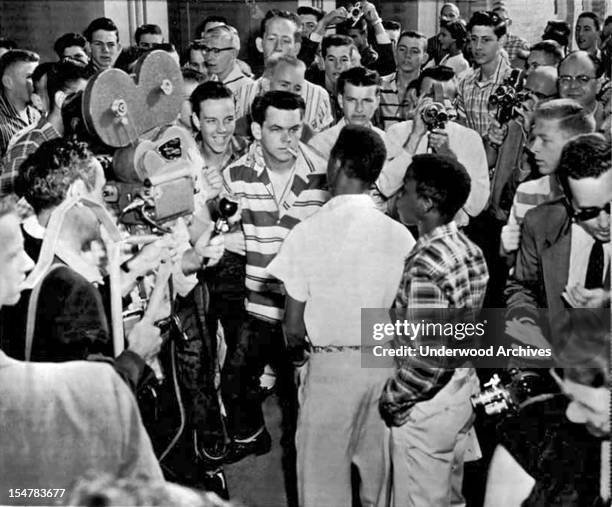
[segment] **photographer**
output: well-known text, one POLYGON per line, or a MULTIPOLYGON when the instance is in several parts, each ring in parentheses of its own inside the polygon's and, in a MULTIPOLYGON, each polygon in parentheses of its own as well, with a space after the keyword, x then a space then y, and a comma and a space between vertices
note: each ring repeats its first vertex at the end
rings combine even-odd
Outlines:
MULTIPOLYGON (((453 69, 441 66, 425 69, 421 74, 418 87, 419 101, 416 115, 413 120, 397 123, 388 129, 387 135, 393 142, 402 146, 410 154, 422 154, 431 151, 438 154, 450 156, 457 159, 467 170, 471 180, 471 188, 468 198, 455 218, 457 225, 462 227, 467 225, 471 217, 477 217, 484 208, 489 196, 489 179, 485 154, 481 138, 474 131, 451 120, 437 124, 428 125, 422 115, 436 100, 434 89, 442 90, 444 105, 454 102, 456 92, 453 69)), ((396 189, 401 186, 401 175, 398 173, 391 188, 396 189)), ((448 116, 451 112, 443 108, 440 112, 448 116)))
POLYGON ((556 329, 560 344, 554 352, 562 368, 562 378, 552 371, 562 393, 529 403, 516 415, 506 418, 498 428, 501 441, 494 453, 489 469, 485 507, 527 507, 561 505, 567 507, 600 506, 609 505, 610 493, 610 428, 609 321, 609 312, 596 312, 589 310, 572 310, 564 315, 556 329))

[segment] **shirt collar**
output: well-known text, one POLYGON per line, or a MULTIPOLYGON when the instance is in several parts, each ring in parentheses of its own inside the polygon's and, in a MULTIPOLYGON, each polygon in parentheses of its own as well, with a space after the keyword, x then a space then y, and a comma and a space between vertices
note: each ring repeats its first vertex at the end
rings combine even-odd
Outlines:
POLYGON ((223 84, 233 81, 241 77, 244 77, 244 73, 241 70, 237 63, 234 63, 234 65, 232 69, 228 75, 223 82, 223 84))
POLYGON ((347 206, 363 208, 375 208, 375 203, 369 194, 343 194, 341 195, 333 196, 323 207, 329 210, 333 210, 347 206))
POLYGON ((419 246, 423 244, 432 242, 448 236, 456 235, 458 231, 457 225, 454 220, 448 223, 438 226, 428 233, 420 237, 419 238, 417 243, 419 246))
MULTIPOLYGON (((247 164, 254 169, 258 177, 261 178, 262 173, 267 169, 260 142, 255 141, 250 147, 247 154, 247 164)), ((295 174, 304 178, 310 173, 315 172, 315 168, 309 163, 304 153, 304 146, 300 141, 298 149, 298 155, 294 164, 295 174)))

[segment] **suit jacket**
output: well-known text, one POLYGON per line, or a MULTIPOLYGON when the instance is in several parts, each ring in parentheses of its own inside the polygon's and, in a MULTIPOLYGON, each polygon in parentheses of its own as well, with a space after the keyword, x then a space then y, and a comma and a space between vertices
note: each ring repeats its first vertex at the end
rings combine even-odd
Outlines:
POLYGON ((507 302, 507 318, 531 317, 538 322, 542 314, 538 309, 547 308, 549 324, 567 307, 561 296, 567 284, 570 259, 571 239, 571 220, 562 199, 539 205, 526 213, 522 227, 521 239, 514 272, 507 284, 505 294, 507 302))
POLYGON ((9 358, 0 349, 0 418, 2 425, 0 440, 0 505, 41 505, 64 504, 75 480, 88 470, 95 469, 100 473, 108 473, 121 478, 134 478, 142 476, 153 481, 163 481, 163 476, 144 427, 133 395, 109 365, 79 361, 59 364, 47 363, 26 363, 9 358), (52 498, 32 497, 10 498, 10 488, 65 488, 63 495, 52 498))

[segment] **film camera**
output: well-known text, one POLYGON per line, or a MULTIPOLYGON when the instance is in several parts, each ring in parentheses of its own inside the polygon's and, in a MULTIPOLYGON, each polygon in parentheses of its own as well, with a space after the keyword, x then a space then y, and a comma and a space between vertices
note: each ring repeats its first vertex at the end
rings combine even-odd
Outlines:
POLYGON ((68 133, 87 141, 97 155, 104 154, 113 161, 107 171, 108 183, 104 190, 104 197, 108 205, 118 214, 120 221, 128 225, 145 225, 161 231, 161 224, 193 213, 199 157, 198 149, 190 133, 182 127, 173 125, 179 113, 183 98, 183 82, 180 68, 168 53, 162 50, 154 50, 140 57, 135 68, 136 82, 124 71, 115 68, 104 70, 91 78, 81 96, 75 97, 62 111, 68 133))
POLYGON ((421 117, 429 130, 438 129, 443 129, 450 118, 445 106, 439 102, 433 102, 423 109, 421 113, 421 117))
POLYGON ((517 108, 520 107, 525 97, 524 93, 521 93, 522 87, 521 73, 519 69, 514 69, 504 83, 493 92, 489 98, 489 106, 497 108, 496 119, 500 124, 506 123, 517 115, 517 108))
POLYGON ((493 375, 489 382, 485 383, 482 392, 472 396, 471 402, 475 410, 482 410, 488 416, 518 412, 525 403, 529 400, 553 391, 552 385, 541 375, 534 371, 513 368, 505 372, 493 375))
POLYGON ((350 22, 350 26, 356 25, 363 15, 363 11, 360 3, 358 2, 353 5, 347 7, 348 14, 347 21, 350 22))

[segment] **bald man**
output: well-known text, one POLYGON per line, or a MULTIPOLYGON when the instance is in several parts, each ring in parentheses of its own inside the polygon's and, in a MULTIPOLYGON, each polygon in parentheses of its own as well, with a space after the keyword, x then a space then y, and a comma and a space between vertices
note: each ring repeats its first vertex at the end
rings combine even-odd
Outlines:
POLYGON ((600 78, 602 73, 599 65, 587 51, 575 51, 567 56, 560 62, 558 70, 558 89, 560 98, 569 98, 575 100, 583 106, 588 113, 592 114, 595 120, 597 131, 604 131, 604 125, 609 124, 610 110, 610 103, 604 104, 598 101, 597 96, 601 88, 600 78))

